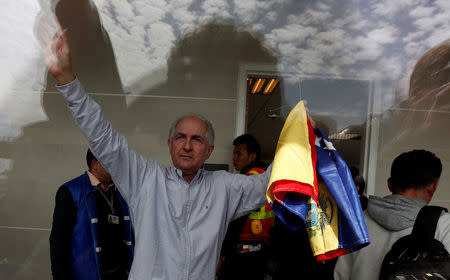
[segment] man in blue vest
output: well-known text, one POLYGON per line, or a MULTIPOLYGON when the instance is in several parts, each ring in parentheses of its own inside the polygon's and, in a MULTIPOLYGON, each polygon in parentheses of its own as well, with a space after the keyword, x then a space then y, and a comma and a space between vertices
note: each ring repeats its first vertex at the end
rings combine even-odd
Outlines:
POLYGON ((96 280, 127 280, 133 257, 132 230, 128 206, 114 185, 110 175, 95 158, 89 149, 86 156, 88 170, 84 174, 62 185, 57 191, 50 240, 51 266, 53 279, 96 280))

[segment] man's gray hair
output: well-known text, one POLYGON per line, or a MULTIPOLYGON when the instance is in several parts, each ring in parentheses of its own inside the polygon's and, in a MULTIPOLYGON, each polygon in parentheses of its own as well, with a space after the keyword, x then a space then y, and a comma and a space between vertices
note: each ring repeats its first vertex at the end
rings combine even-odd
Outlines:
POLYGON ((209 146, 213 146, 214 144, 215 137, 215 133, 212 125, 210 121, 204 117, 200 115, 196 114, 188 114, 190 115, 185 115, 180 117, 173 122, 170 128, 169 133, 169 138, 171 141, 174 135, 175 131, 175 130, 180 121, 181 121, 186 118, 191 117, 195 117, 203 121, 205 124, 207 128, 206 133, 206 137, 209 146))

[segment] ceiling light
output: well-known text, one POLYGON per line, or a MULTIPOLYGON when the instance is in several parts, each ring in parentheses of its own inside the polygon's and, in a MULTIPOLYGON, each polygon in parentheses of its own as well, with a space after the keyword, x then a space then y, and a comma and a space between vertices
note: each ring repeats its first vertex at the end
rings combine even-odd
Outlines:
POLYGON ((247 78, 247 86, 250 87, 253 81, 253 78, 247 78))
POLYGON ((252 90, 251 89, 252 94, 259 93, 266 80, 267 79, 259 78, 258 78, 254 84, 252 90))
POLYGON ((279 81, 278 79, 271 79, 267 85, 266 86, 263 92, 263 94, 270 94, 272 93, 274 89, 277 85, 279 81))

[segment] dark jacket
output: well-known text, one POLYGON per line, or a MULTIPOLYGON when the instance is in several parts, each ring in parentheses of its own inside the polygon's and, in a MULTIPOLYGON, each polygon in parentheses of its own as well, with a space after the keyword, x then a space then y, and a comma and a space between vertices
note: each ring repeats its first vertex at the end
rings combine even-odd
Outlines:
MULTIPOLYGON (((76 208, 76 218, 72 234, 72 238, 70 243, 71 253, 71 268, 74 279, 93 280, 98 280, 102 279, 102 274, 100 256, 101 248, 99 244, 97 223, 98 223, 96 198, 93 194, 97 191, 97 187, 91 185, 88 175, 86 173, 64 184, 69 190, 76 208)), ((133 257, 132 234, 132 229, 129 211, 128 207, 126 203, 118 192, 118 196, 122 210, 125 229, 125 241, 128 248, 129 258, 129 267, 131 267, 133 257)))

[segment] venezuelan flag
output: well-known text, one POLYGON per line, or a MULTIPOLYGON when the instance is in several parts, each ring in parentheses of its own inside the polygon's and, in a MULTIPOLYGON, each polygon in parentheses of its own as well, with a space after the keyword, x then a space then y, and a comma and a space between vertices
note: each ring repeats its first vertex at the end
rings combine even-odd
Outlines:
POLYGON ((310 240, 312 250, 318 261, 326 260, 355 251, 369 244, 370 242, 357 192, 350 172, 346 164, 324 133, 318 129, 314 130, 309 121, 302 101, 296 105, 287 118, 279 139, 267 192, 267 198, 276 214, 287 226, 296 231, 306 227, 310 240))

